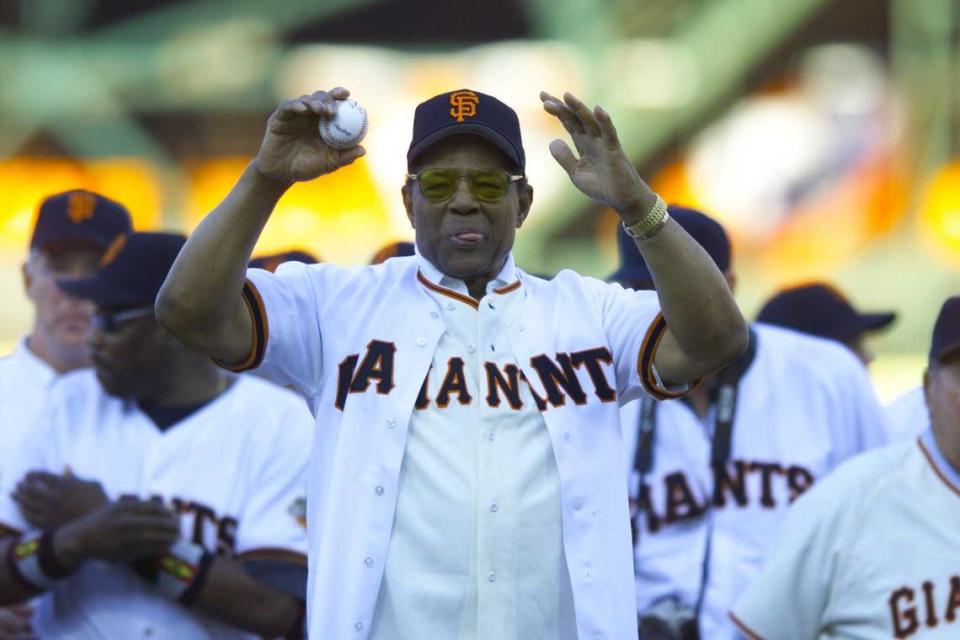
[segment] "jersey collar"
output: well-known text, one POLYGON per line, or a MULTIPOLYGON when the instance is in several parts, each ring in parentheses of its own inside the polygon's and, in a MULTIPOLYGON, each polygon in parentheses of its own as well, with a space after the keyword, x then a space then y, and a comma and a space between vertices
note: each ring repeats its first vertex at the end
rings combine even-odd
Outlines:
POLYGON ((953 467, 946 459, 943 455, 936 441, 932 429, 928 429, 918 439, 921 448, 927 459, 937 474, 955 493, 960 494, 960 471, 953 467))
MULTIPOLYGON (((415 250, 420 274, 433 284, 453 291, 463 296, 469 297, 469 290, 463 281, 445 274, 441 271, 431 262, 420 254, 419 250, 415 250)), ((503 267, 496 277, 487 284, 486 293, 489 294, 497 290, 503 290, 508 288, 512 290, 519 285, 519 274, 512 251, 508 255, 503 267)))
POLYGON ((57 371, 50 365, 37 356, 29 347, 28 342, 29 338, 23 338, 19 343, 12 355, 17 359, 27 376, 44 385, 49 385, 53 383, 58 375, 57 371))

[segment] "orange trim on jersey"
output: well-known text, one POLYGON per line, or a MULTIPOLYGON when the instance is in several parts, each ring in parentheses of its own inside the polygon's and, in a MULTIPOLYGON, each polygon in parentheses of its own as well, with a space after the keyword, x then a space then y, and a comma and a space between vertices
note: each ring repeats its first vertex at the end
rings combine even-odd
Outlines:
POLYGON ((303 554, 299 552, 283 548, 272 548, 267 547, 248 550, 238 555, 236 559, 240 561, 263 560, 278 560, 302 566, 307 566, 307 557, 303 554))
POLYGON ((428 280, 422 273, 418 271, 417 276, 418 280, 426 287, 436 292, 469 305, 475 309, 479 309, 479 302, 471 298, 463 295, 457 292, 435 284, 428 280))
POLYGON ((250 280, 246 280, 242 292, 242 298, 251 317, 253 338, 251 350, 246 359, 239 364, 233 365, 214 359, 215 364, 232 372, 238 373, 257 368, 262 362, 264 356, 269 335, 269 326, 266 311, 260 294, 256 287, 250 280))
POLYGON ((960 496, 960 488, 953 484, 949 478, 941 471, 935 460, 926 447, 923 442, 922 439, 918 438, 917 442, 925 458, 933 469, 935 473, 946 486, 959 496, 960 496))
POLYGON ((644 388, 654 399, 661 400, 679 398, 688 394, 695 387, 679 392, 673 392, 662 388, 657 384, 656 377, 653 372, 653 366, 657 349, 667 330, 667 325, 662 313, 658 313, 651 324, 643 341, 638 356, 638 373, 644 388))
POLYGON ((517 289, 522 285, 519 279, 512 283, 499 288, 493 289, 494 293, 502 295, 509 293, 517 289))
POLYGON ((731 620, 749 640, 764 640, 764 638, 752 630, 747 625, 737 618, 733 612, 729 612, 728 615, 731 620))

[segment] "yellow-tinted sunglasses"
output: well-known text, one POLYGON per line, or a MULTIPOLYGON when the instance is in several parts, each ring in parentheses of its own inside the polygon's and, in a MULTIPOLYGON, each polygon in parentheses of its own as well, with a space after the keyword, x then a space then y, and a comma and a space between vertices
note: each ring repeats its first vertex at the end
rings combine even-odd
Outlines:
POLYGON ((478 170, 463 172, 452 169, 437 168, 424 170, 417 174, 407 174, 407 180, 418 181, 421 194, 427 199, 433 202, 441 202, 451 198, 458 186, 461 179, 467 178, 469 190, 474 197, 483 202, 497 202, 505 196, 510 184, 524 179, 523 175, 513 175, 501 169, 478 170))

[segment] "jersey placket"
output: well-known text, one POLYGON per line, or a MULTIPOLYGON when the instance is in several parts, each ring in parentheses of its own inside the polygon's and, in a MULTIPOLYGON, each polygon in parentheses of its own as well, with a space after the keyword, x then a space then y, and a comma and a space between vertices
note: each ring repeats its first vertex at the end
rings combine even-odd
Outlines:
POLYGON ((485 362, 494 363, 502 370, 505 365, 516 362, 508 341, 504 319, 512 296, 489 294, 482 299, 478 310, 477 339, 481 347, 473 356, 471 366, 478 382, 477 479, 476 524, 477 528, 478 604, 478 638, 515 638, 516 628, 518 504, 514 481, 517 468, 517 429, 504 428, 503 421, 517 415, 503 397, 498 407, 491 406, 487 399, 488 390, 485 362))

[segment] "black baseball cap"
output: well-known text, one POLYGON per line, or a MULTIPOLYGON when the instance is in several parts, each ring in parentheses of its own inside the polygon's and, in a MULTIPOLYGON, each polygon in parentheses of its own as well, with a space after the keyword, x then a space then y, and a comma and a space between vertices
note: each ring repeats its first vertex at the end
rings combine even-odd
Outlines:
POLYGON ((406 241, 399 241, 387 245, 378 250, 371 260, 370 264, 373 265, 379 264, 391 258, 411 256, 415 255, 415 247, 414 243, 406 241))
POLYGON ((934 327, 929 358, 931 362, 940 361, 960 349, 960 296, 952 296, 945 301, 939 313, 934 327))
POLYGON ((49 249, 65 244, 80 243, 89 245, 101 250, 105 249, 121 234, 129 233, 132 229, 131 217, 127 209, 121 204, 102 195, 87 190, 72 190, 50 196, 41 202, 36 217, 30 244, 30 249, 49 249))
POLYGON ((81 278, 57 280, 60 288, 73 296, 91 300, 100 308, 120 308, 151 304, 155 301, 158 293, 175 259, 186 241, 186 236, 177 233, 149 232, 136 232, 118 237, 104 253, 100 267, 94 274, 81 278))
MULTIPOLYGON (((670 204, 668 208, 669 215, 706 250, 721 272, 729 271, 731 262, 731 245, 725 229, 716 220, 697 210, 670 204)), ((617 233, 620 267, 607 279, 636 288, 653 288, 653 278, 634 241, 624 230, 622 224, 617 224, 617 233)))
POLYGON ((437 95, 418 105, 415 112, 412 139, 407 155, 408 169, 411 168, 416 157, 435 143, 452 135, 463 134, 477 135, 492 143, 512 160, 522 172, 525 168, 525 154, 523 148, 518 117, 514 110, 496 98, 466 88, 437 95))
POLYGON ((823 283, 812 283, 786 289, 773 296, 762 308, 757 317, 758 322, 776 325, 844 343, 856 341, 862 334, 886 328, 897 318, 894 312, 861 313, 856 310, 843 293, 831 285, 823 283))
POLYGON ((306 264, 315 264, 321 261, 316 256, 304 250, 291 250, 274 254, 260 256, 252 258, 248 265, 251 268, 258 268, 273 272, 282 264, 286 262, 300 262, 306 264))

